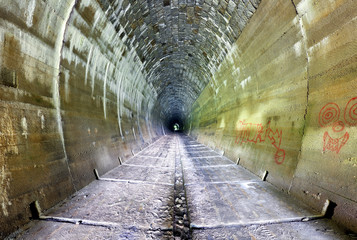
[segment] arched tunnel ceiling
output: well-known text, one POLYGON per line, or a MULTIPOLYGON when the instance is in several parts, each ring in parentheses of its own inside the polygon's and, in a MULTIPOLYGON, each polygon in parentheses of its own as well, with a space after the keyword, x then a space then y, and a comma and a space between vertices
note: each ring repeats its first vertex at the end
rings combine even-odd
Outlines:
POLYGON ((240 34, 256 10, 261 0, 131 0, 98 0, 112 23, 117 30, 120 37, 128 47, 135 50, 144 66, 147 76, 147 81, 153 85, 158 95, 157 104, 165 121, 170 121, 174 118, 184 119, 192 104, 209 81, 219 65, 223 60, 234 42, 238 39, 240 34))

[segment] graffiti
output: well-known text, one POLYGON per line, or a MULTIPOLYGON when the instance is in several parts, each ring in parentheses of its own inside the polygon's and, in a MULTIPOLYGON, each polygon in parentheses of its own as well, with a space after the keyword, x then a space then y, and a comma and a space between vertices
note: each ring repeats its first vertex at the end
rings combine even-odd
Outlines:
POLYGON ((339 119, 340 115, 340 109, 338 105, 334 103, 329 103, 323 107, 320 112, 319 117, 319 123, 321 127, 324 127, 330 125, 330 124, 335 122, 339 119))
POLYGON ((345 109, 344 118, 347 124, 348 124, 351 126, 356 126, 357 124, 357 97, 353 98, 347 103, 347 104, 345 109))
POLYGON ((329 103, 324 106, 320 111, 319 116, 319 125, 323 128, 328 128, 333 131, 326 130, 323 136, 323 152, 328 151, 336 152, 338 154, 342 148, 347 142, 349 139, 350 135, 345 129, 346 125, 353 126, 357 125, 357 97, 350 99, 345 108, 344 114, 344 118, 345 122, 341 121, 340 117, 341 113, 340 107, 335 103, 329 103))
POLYGON ((332 138, 329 134, 328 132, 325 132, 323 139, 323 145, 324 143, 323 149, 324 153, 326 150, 334 151, 337 153, 339 153, 342 147, 345 145, 349 138, 349 135, 346 131, 345 135, 339 138, 332 138))
POLYGON ((244 119, 243 121, 239 121, 238 131, 237 136, 235 142, 237 144, 242 144, 250 142, 256 144, 261 142, 265 142, 268 139, 270 142, 277 150, 274 156, 274 159, 277 164, 282 164, 285 159, 285 150, 281 149, 282 134, 282 130, 277 129, 274 131, 270 126, 270 120, 265 128, 262 124, 246 123, 244 119))

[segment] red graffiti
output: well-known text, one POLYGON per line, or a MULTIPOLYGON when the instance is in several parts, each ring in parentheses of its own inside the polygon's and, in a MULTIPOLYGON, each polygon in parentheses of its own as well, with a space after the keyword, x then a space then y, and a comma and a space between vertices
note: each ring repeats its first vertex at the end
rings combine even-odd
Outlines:
POLYGON ((339 153, 342 147, 345 145, 349 138, 349 133, 347 132, 346 131, 345 135, 339 138, 332 138, 329 134, 328 132, 325 132, 323 139, 324 144, 323 149, 323 151, 329 150, 332 151, 336 151, 336 153, 339 153))
POLYGON ((269 139, 271 143, 277 150, 274 156, 274 159, 277 164, 282 164, 285 159, 285 150, 280 148, 282 139, 282 129, 273 131, 270 127, 270 121, 265 128, 262 124, 245 123, 245 120, 242 121, 239 121, 239 125, 237 135, 235 142, 237 144, 241 144, 250 142, 256 144, 261 142, 265 142, 266 139, 269 139))
POLYGON ((339 119, 340 115, 340 109, 338 105, 334 103, 329 103, 323 107, 320 112, 319 117, 319 123, 321 127, 324 127, 329 125, 332 123, 333 123, 339 119))
POLYGON ((320 111, 319 116, 319 125, 324 128, 331 127, 331 135, 328 130, 324 133, 323 140, 323 150, 324 152, 328 150, 334 152, 339 153, 342 148, 347 142, 349 139, 349 134, 345 129, 345 125, 353 126, 357 125, 357 97, 350 99, 345 108, 344 117, 345 123, 340 120, 340 110, 339 106, 335 103, 329 103, 324 106, 320 111))
POLYGON ((357 97, 353 98, 347 103, 345 110, 344 118, 346 122, 347 123, 352 126, 353 126, 357 125, 357 97))

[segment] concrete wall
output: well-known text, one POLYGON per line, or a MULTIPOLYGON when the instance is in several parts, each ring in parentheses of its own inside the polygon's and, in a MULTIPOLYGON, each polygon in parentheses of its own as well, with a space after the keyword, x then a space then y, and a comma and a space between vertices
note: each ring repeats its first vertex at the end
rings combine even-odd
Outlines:
POLYGON ((269 173, 267 180, 317 209, 321 209, 325 200, 329 199, 337 204, 333 218, 350 229, 357 230, 357 160, 356 156, 357 132, 357 30, 357 3, 352 0, 329 1, 317 0, 286 1, 282 0, 263 0, 258 9, 225 60, 195 103, 185 127, 187 133, 205 144, 225 151, 225 155, 234 160, 240 158, 240 164, 256 174, 261 176, 266 169, 269 173))
MULTIPOLYGON (((157 92, 148 81, 148 74, 136 50, 146 52, 146 48, 134 49, 139 38, 126 35, 133 16, 110 19, 103 10, 108 2, 92 0, 47 0, 0 0, 0 239, 30 220, 29 204, 37 199, 43 209, 47 209, 93 180, 93 167, 101 174, 118 165, 117 156, 126 159, 162 134, 157 92)), ((324 1, 320 0, 263 0, 225 59, 211 79, 203 79, 199 86, 209 83, 195 103, 185 128, 188 133, 207 145, 224 150, 226 155, 234 160, 239 157, 242 165, 258 175, 270 171, 267 180, 318 209, 327 198, 337 204, 334 218, 356 232, 357 197, 356 122, 357 49, 356 16, 357 8, 355 0, 324 1)), ((134 33, 140 35, 138 27, 134 33)), ((153 44, 144 40, 145 45, 153 44)), ((170 92, 164 93, 171 98, 170 92)))
POLYGON ((29 204, 37 199, 43 209, 47 209, 94 180, 93 168, 97 168, 101 175, 119 164, 118 157, 126 159, 159 136, 163 130, 153 108, 156 98, 156 93, 146 81, 145 72, 134 50, 124 45, 117 31, 110 22, 95 0, 73 1, 49 1, 0 1, 0 187, 0 239, 28 221, 31 216, 29 204))

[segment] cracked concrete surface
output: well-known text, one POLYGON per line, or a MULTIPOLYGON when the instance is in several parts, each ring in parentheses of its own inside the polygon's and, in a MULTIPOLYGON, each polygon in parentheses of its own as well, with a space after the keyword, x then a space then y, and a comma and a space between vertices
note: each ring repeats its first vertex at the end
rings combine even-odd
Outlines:
POLYGON ((353 235, 347 236, 327 219, 317 219, 309 221, 297 221, 303 218, 319 214, 289 196, 230 160, 184 135, 167 135, 157 141, 100 178, 43 214, 49 217, 33 221, 20 232, 11 236, 10 239, 197 239, 351 239, 353 235), (186 234, 174 233, 175 220, 180 219, 178 209, 183 207, 188 208, 182 211, 182 219, 189 223, 190 229, 186 228, 186 234), (178 189, 178 178, 184 192, 175 193, 175 188, 178 189), (273 220, 275 224, 266 224, 273 220), (177 168, 182 169, 182 175, 177 168))

